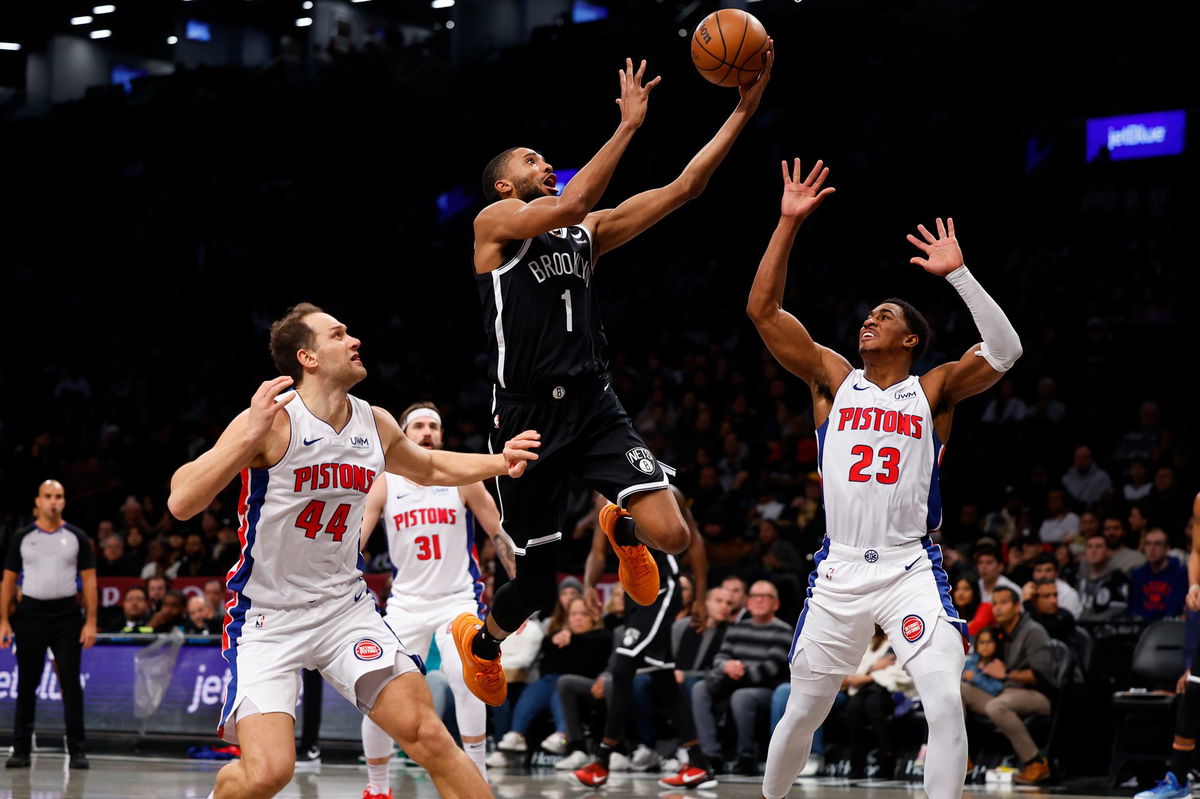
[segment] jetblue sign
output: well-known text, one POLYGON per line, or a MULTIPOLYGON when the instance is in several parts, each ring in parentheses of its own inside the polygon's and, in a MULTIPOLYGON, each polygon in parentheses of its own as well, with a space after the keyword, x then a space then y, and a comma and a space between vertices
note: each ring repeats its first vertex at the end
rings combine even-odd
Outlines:
POLYGON ((1095 160, 1103 150, 1107 149, 1112 160, 1124 160, 1181 154, 1184 149, 1186 112, 1181 110, 1121 116, 1087 120, 1086 155, 1088 162, 1095 160))

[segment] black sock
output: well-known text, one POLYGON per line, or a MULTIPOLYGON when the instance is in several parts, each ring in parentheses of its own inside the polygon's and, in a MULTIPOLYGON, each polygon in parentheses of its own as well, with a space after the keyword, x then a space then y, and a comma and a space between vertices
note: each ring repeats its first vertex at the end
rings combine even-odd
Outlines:
POLYGON ((1181 786, 1186 785, 1194 752, 1194 750, 1173 749, 1168 762, 1168 770, 1175 775, 1177 780, 1181 786))
POLYGON ((620 516, 614 524, 613 537, 614 541, 621 546, 634 546, 641 545, 641 541, 637 539, 635 532, 635 523, 632 517, 628 516, 620 516))
POLYGON ((476 635, 472 640, 471 648, 472 654, 481 659, 492 660, 499 659, 501 639, 496 638, 487 632, 486 626, 480 628, 476 635))
POLYGON ((711 770, 711 763, 707 755, 704 753, 699 744, 696 744, 687 748, 689 764, 706 771, 711 770))
POLYGON ((608 770, 611 756, 615 747, 602 742, 598 745, 597 756, 597 762, 606 770, 608 770))

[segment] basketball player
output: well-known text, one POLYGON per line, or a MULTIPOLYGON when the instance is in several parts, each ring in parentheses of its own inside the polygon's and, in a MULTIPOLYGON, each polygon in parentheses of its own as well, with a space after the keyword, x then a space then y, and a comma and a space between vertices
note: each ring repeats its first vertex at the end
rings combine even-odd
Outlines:
POLYGON ((471 455, 423 450, 407 439, 392 416, 347 393, 367 374, 358 352, 360 344, 336 318, 305 302, 272 325, 269 344, 274 362, 283 376, 262 383, 247 409, 236 417, 209 451, 177 470, 172 479, 169 509, 177 518, 188 519, 204 510, 235 475, 242 475, 239 505, 241 556, 228 575, 229 599, 222 634, 223 654, 231 671, 217 735, 241 747, 242 757, 220 770, 213 796, 222 799, 274 796, 291 778, 295 762, 294 717, 301 668, 314 668, 426 768, 442 796, 467 797, 491 796, 488 787, 435 714, 420 660, 407 652, 375 608, 362 577, 358 535, 369 489, 385 470, 431 485, 467 485, 500 473, 519 478, 532 458, 538 435, 529 430, 503 445, 503 455, 471 455))
MULTIPOLYGON (((677 562, 673 555, 654 550, 653 554, 660 578, 660 590, 654 602, 648 606, 631 606, 626 616, 624 636, 616 647, 611 663, 611 695, 602 738, 597 745, 595 761, 573 772, 576 779, 585 786, 596 787, 606 783, 612 754, 624 735, 632 711, 634 678, 641 667, 650 668, 655 693, 670 705, 670 717, 681 746, 689 751, 689 763, 662 783, 665 787, 713 787, 716 783, 711 766, 699 745, 689 699, 675 680, 671 634, 672 624, 682 605, 677 562)), ((707 558, 703 539, 681 492, 673 485, 670 490, 688 526, 690 539, 688 550, 695 587, 691 612, 693 625, 702 630, 707 614, 704 598, 707 593, 707 558)), ((604 571, 607 548, 605 536, 597 528, 585 565, 584 576, 584 596, 599 610, 600 602, 595 586, 604 571)))
MULTIPOLYGON (((1135 799, 1185 799, 1191 795, 1192 788, 1189 782, 1189 776, 1193 763, 1197 739, 1200 735, 1200 647, 1196 647, 1188 672, 1181 679, 1176 691, 1184 695, 1177 714, 1174 739, 1166 773, 1160 782, 1151 789, 1135 794, 1135 799)), ((1200 493, 1194 499, 1191 523, 1192 543, 1188 561, 1189 590, 1186 596, 1186 609, 1192 612, 1200 611, 1200 493)))
MULTIPOLYGON (((487 607, 481 602, 483 579, 476 557, 474 521, 478 521, 491 538, 510 579, 515 573, 511 540, 500 528, 498 507, 481 482, 455 487, 421 485, 398 474, 385 473, 386 480, 376 480, 368 495, 362 527, 360 549, 364 549, 382 514, 394 573, 386 607, 386 621, 409 652, 427 661, 431 640, 436 636, 445 674, 454 696, 457 722, 464 749, 485 779, 486 710, 484 704, 465 687, 456 649, 448 631, 448 623, 462 611, 482 616, 487 607)), ((369 775, 364 799, 391 797, 387 769, 392 751, 392 738, 365 715, 362 722, 362 737, 369 775)), ((409 440, 423 449, 442 450, 443 432, 440 414, 432 403, 415 403, 401 415, 401 428, 409 440)))
POLYGON ((771 739, 763 787, 765 799, 783 798, 809 756, 811 736, 829 711, 844 676, 854 672, 876 623, 888 634, 900 664, 908 669, 920 694, 929 726, 924 785, 930 799, 960 797, 967 759, 965 726, 958 684, 963 665, 966 624, 955 612, 940 550, 927 535, 941 525, 938 466, 957 403, 996 384, 1022 353, 1018 336, 999 307, 965 267, 952 222, 937 221, 937 236, 918 225, 922 238, 907 237, 924 255, 910 259, 930 273, 945 278, 964 300, 983 339, 956 361, 938 366, 918 378, 910 370, 928 345, 929 327, 920 313, 904 300, 890 299, 875 306, 859 328, 859 353, 865 368, 855 369, 842 355, 815 343, 801 322, 781 308, 789 253, 800 224, 835 189, 822 187, 829 173, 820 161, 803 181, 798 158, 790 175, 785 161, 781 217, 758 269, 746 308, 769 350, 782 365, 806 382, 811 390, 828 533, 816 556, 790 653, 792 695, 771 739))
POLYGON ((619 575, 628 597, 637 604, 651 605, 659 594, 658 568, 643 543, 672 554, 682 551, 690 541, 689 531, 667 487, 667 475, 636 431, 607 380, 607 344, 592 283, 597 258, 630 240, 691 198, 698 196, 758 106, 770 74, 773 57, 769 52, 765 69, 753 84, 739 88, 740 100, 733 113, 675 180, 663 187, 638 194, 612 209, 593 211, 633 135, 645 118, 649 94, 660 78, 643 85, 645 62, 635 71, 630 60, 619 74, 621 120, 616 132, 558 195, 552 166, 536 151, 523 147, 506 150, 486 165, 483 191, 492 202, 475 219, 474 264, 490 340, 489 373, 495 385, 491 439, 494 448, 520 426, 536 423, 544 438, 540 460, 523 481, 497 479, 503 523, 517 546, 518 575, 498 591, 484 625, 468 613, 457 618, 452 629, 462 657, 468 686, 488 704, 500 705, 507 691, 499 659, 501 642, 533 613, 554 603, 558 545, 562 535, 569 477, 576 476, 614 503, 600 510, 599 523, 620 559, 619 575))

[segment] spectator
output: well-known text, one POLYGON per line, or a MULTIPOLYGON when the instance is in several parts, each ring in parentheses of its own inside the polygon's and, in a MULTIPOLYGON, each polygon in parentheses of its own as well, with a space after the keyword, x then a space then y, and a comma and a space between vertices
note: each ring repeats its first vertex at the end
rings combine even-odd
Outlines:
POLYGON ((733 607, 725 588, 718 586, 708 590, 705 601, 706 617, 704 629, 699 631, 694 627, 690 616, 677 620, 672 626, 672 641, 676 668, 675 673, 676 679, 690 696, 691 687, 704 676, 712 666, 713 661, 722 644, 733 607))
MULTIPOLYGON (((236 531, 229 523, 225 523, 217 530, 217 540, 212 549, 211 557, 216 570, 214 573, 227 574, 236 563, 241 553, 240 545, 236 531)), ((490 538, 485 539, 490 542, 490 538)))
POLYGON ((1095 463, 1090 448, 1086 446, 1080 446, 1075 449, 1073 465, 1063 476, 1062 483, 1070 497, 1085 508, 1094 505, 1102 496, 1113 489, 1111 477, 1095 463))
POLYGON ((747 607, 748 618, 730 625, 721 648, 704 680, 695 684, 692 691, 693 708, 702 749, 714 763, 722 762, 714 705, 728 700, 737 733, 737 752, 739 773, 757 775, 759 759, 757 730, 760 715, 765 722, 774 688, 787 678, 787 658, 792 640, 792 628, 774 615, 779 607, 778 593, 773 583, 763 580, 754 583, 748 596, 747 607))
POLYGON ((754 564, 758 572, 777 585, 783 582, 792 583, 793 593, 785 592, 789 597, 798 593, 805 563, 804 559, 792 544, 780 539, 778 523, 764 518, 758 524, 757 547, 752 551, 757 562, 754 564))
POLYGON ((1039 529, 1038 536, 1043 542, 1052 544, 1073 538, 1079 531, 1079 517, 1068 509, 1066 502, 1066 493, 1061 489, 1054 489, 1047 493, 1046 512, 1047 514, 1039 529))
POLYGON ((165 576, 172 563, 172 558, 164 540, 160 537, 147 542, 146 561, 140 572, 142 579, 148 580, 154 577, 161 577, 165 576))
POLYGON ((160 606, 147 623, 155 633, 168 633, 183 627, 188 620, 185 612, 186 602, 184 594, 177 590, 169 590, 163 598, 160 606))
POLYGON ((1151 525, 1165 529, 1174 544, 1182 542, 1183 532, 1190 516, 1190 499, 1180 491, 1176 481, 1174 467, 1164 464, 1156 469, 1152 489, 1140 504, 1151 525))
POLYGON ((157 612, 161 605, 169 589, 169 582, 167 578, 163 576, 155 576, 146 580, 146 592, 149 608, 152 613, 157 612))
POLYGON ((730 622, 736 623, 742 620, 746 612, 746 580, 736 575, 731 575, 724 578, 720 586, 726 590, 726 597, 732 606, 730 622))
POLYGON ((1179 616, 1182 612, 1188 588, 1188 577, 1186 567, 1168 555, 1168 537, 1162 529, 1154 528, 1145 535, 1143 545, 1146 563, 1132 572, 1129 578, 1128 606, 1131 614, 1151 621, 1171 617, 1179 616))
POLYGON ((1021 587, 1003 575, 1003 566, 996 548, 988 543, 976 548, 973 556, 976 572, 979 577, 978 591, 980 601, 991 604, 993 591, 998 587, 1007 586, 1019 592, 1021 587))
POLYGON ((1160 459, 1170 445, 1170 434, 1161 427, 1158 403, 1151 401, 1142 402, 1139 412, 1139 424, 1137 429, 1125 433, 1120 440, 1114 454, 1114 459, 1120 462, 1127 462, 1136 459, 1141 459, 1153 462, 1160 459))
POLYGON ((1004 687, 998 695, 994 696, 970 683, 961 683, 964 706, 969 711, 987 716, 1011 743, 1022 770, 1014 777, 1014 783, 1026 785, 1042 783, 1050 777, 1048 761, 1039 755, 1038 749, 1022 720, 1025 715, 1049 715, 1051 704, 1044 688, 1052 674, 1053 664, 1048 647, 1049 636, 1041 625, 1022 614, 1018 592, 1007 587, 999 587, 993 598, 993 609, 1003 638, 1000 656, 985 668, 984 674, 1004 681, 1004 687))
POLYGON ((851 778, 865 777, 866 756, 868 751, 867 727, 872 728, 878 749, 879 778, 890 779, 894 776, 896 748, 891 726, 895 713, 894 693, 915 693, 911 677, 897 662, 886 635, 878 626, 870 645, 864 654, 856 673, 847 676, 842 683, 849 697, 845 709, 851 748, 851 778))
POLYGON ((225 604, 227 600, 227 592, 224 583, 221 579, 211 579, 206 581, 203 587, 204 597, 209 604, 212 611, 212 617, 219 621, 223 620, 225 613, 225 604))
POLYGON ((624 623, 626 597, 623 586, 618 582, 612 586, 604 606, 603 627, 611 632, 624 623))
POLYGON ((215 635, 221 633, 221 623, 214 617, 211 607, 202 595, 192 595, 187 599, 186 608, 187 621, 183 628, 185 634, 192 635, 215 635))
POLYGON ((125 534, 125 546, 127 554, 134 567, 140 569, 142 564, 145 562, 147 544, 143 530, 137 527, 133 527, 125 534))
POLYGON ((694 603, 694 589, 692 580, 690 576, 686 574, 679 574, 678 581, 680 591, 681 607, 675 619, 687 616, 694 603))
POLYGON ((1031 419, 1046 423, 1053 426, 1061 423, 1065 417, 1066 413, 1065 405, 1056 398, 1056 386, 1052 378, 1046 377, 1037 382, 1037 399, 1029 408, 1028 416, 1031 419))
POLYGON ((1073 642, 1076 618, 1061 608, 1059 602, 1059 589, 1055 581, 1049 577, 1034 580, 1032 596, 1024 601, 1024 611, 1029 617, 1043 626, 1051 637, 1071 646, 1073 642))
MULTIPOLYGON (((527 686, 536 681, 538 676, 538 663, 545 634, 543 626, 533 620, 527 620, 502 643, 502 661, 508 686, 508 694, 503 704, 492 709, 491 717, 494 734, 501 739, 512 729, 513 711, 518 700, 527 686)), ((503 750, 496 749, 485 761, 488 766, 500 767, 508 765, 508 760, 503 750)))
POLYGON ((1083 608, 1079 617, 1079 621, 1093 621, 1108 620, 1125 612, 1127 605, 1127 576, 1113 563, 1107 537, 1097 533, 1086 541, 1084 560, 1077 586, 1083 608))
POLYGON ((978 589, 974 581, 966 578, 960 578, 955 584, 952 597, 955 608, 961 618, 967 621, 969 634, 973 637, 994 622, 994 618, 991 604, 980 600, 978 589))
POLYGON ((114 533, 102 540, 101 555, 97 562, 97 577, 128 577, 137 576, 138 572, 137 567, 126 554, 124 540, 120 535, 114 533))
POLYGON ((980 420, 985 424, 995 424, 1014 425, 1024 421, 1028 413, 1028 409, 1026 403, 1015 395, 1015 387, 1011 379, 1005 378, 999 383, 998 392, 994 393, 985 408, 980 420))
POLYGON ((1005 497, 1003 506, 999 509, 988 514, 984 519, 983 530, 984 534, 1002 543, 1006 543, 1016 536, 1018 519, 1023 503, 1022 499, 1016 492, 1015 488, 1011 485, 1005 487, 1004 492, 1005 497))
POLYGON ((1146 462, 1142 459, 1138 458, 1131 461, 1127 472, 1129 479, 1122 489, 1122 496, 1126 502, 1133 503, 1143 499, 1148 495, 1153 487, 1149 478, 1149 472, 1146 462))
POLYGON ((1050 553, 1043 553, 1033 560, 1032 580, 1024 584, 1022 593, 1024 600, 1028 601, 1034 598, 1036 591, 1036 583, 1045 580, 1053 581, 1056 586, 1057 605, 1074 619, 1078 617, 1083 608, 1078 592, 1059 576, 1058 570, 1059 566, 1057 557, 1050 553))
POLYGON ((1000 695, 1004 684, 1003 679, 997 679, 986 672, 990 664, 997 660, 998 652, 998 631, 991 627, 985 627, 975 636, 973 650, 965 659, 962 680, 978 688, 992 696, 1000 695))
POLYGON ((1126 544, 1128 535, 1124 520, 1116 516, 1107 516, 1103 522, 1102 533, 1107 542, 1113 566, 1127 575, 1145 563, 1145 556, 1137 550, 1129 548, 1126 544))
POLYGON ((167 571, 166 576, 172 579, 179 577, 199 577, 217 573, 217 568, 208 557, 203 535, 197 533, 191 533, 186 536, 183 554, 167 571))
POLYGON ((1008 553, 1008 568, 1005 576, 1014 584, 1021 585, 1032 579, 1034 560, 1044 552, 1043 544, 1035 537, 1027 535, 1020 535, 1010 543, 1008 553))
POLYGON ((137 586, 132 586, 126 590, 122 601, 120 614, 106 623, 103 633, 152 633, 153 629, 148 623, 150 614, 145 590, 137 586))

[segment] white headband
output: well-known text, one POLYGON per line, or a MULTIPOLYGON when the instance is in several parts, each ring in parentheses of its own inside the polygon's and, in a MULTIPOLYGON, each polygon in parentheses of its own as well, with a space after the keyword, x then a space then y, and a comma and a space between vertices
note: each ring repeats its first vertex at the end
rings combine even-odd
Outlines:
POLYGON ((431 408, 424 407, 413 410, 405 418, 402 428, 406 430, 409 425, 417 418, 429 418, 437 422, 441 426, 442 422, 440 416, 436 410, 431 408))

